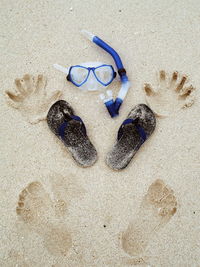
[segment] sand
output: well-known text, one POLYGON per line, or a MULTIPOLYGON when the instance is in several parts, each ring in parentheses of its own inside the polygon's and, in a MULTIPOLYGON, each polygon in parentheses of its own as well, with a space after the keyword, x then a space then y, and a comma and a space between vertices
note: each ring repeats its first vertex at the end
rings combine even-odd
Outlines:
MULTIPOLYGON (((199 222, 200 218, 200 191, 199 187, 200 159, 199 138, 200 134, 199 117, 200 54, 199 45, 200 41, 199 14, 200 3, 196 0, 141 1, 41 1, 25 1, 1 0, 1 34, 0 38, 1 58, 1 94, 0 98, 1 118, 1 182, 0 193, 1 199, 0 214, 0 266, 7 266, 133 266, 200 266, 199 222), (81 168, 76 164, 60 141, 49 129, 45 120, 32 125, 20 110, 14 109, 6 103, 4 95, 5 90, 14 90, 14 79, 23 77, 27 72, 35 76, 42 74, 47 77, 47 90, 50 95, 58 90, 63 91, 62 99, 67 100, 85 123, 90 138, 98 153, 98 160, 95 165, 89 168, 81 168), (105 159, 116 138, 117 130, 129 112, 135 105, 146 101, 143 83, 155 84, 155 73, 162 69, 171 75, 174 70, 188 76, 192 85, 196 88, 196 100, 191 107, 180 109, 178 94, 170 98, 174 105, 169 117, 163 118, 157 117, 157 127, 151 138, 144 144, 127 168, 120 172, 113 171, 105 163, 105 159), (66 81, 64 75, 51 67, 55 62, 66 67, 86 61, 100 61, 110 64, 114 64, 111 57, 79 34, 81 29, 87 29, 113 45, 122 58, 132 86, 116 120, 110 118, 96 93, 83 93, 66 81)), ((116 95, 120 87, 119 83, 111 85, 116 95)), ((155 100, 150 103, 160 104, 155 100)), ((167 106, 164 100, 163 109, 167 106)))

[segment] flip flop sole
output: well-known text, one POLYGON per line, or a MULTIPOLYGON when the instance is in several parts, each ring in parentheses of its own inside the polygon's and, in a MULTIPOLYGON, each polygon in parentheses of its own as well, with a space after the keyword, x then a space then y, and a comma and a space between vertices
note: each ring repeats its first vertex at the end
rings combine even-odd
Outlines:
POLYGON ((83 122, 79 120, 73 119, 73 117, 76 117, 72 108, 65 100, 60 100, 53 104, 48 113, 47 118, 47 123, 52 132, 62 141, 69 151, 76 162, 83 167, 87 167, 91 166, 96 162, 97 158, 97 152, 93 145, 90 141, 83 127, 83 122), (72 119, 66 121, 66 117, 72 117, 72 119), (63 125, 62 136, 60 132, 63 125))
POLYGON ((144 142, 144 141, 149 138, 153 132, 156 126, 156 120, 153 111, 149 107, 144 104, 139 104, 133 109, 132 109, 127 118, 128 119, 135 121, 137 120, 137 125, 144 131, 145 135, 145 139, 143 137, 134 123, 129 123, 122 126, 122 132, 123 132, 116 142, 111 150, 107 155, 106 162, 108 166, 115 170, 121 170, 125 168, 129 163, 144 142))

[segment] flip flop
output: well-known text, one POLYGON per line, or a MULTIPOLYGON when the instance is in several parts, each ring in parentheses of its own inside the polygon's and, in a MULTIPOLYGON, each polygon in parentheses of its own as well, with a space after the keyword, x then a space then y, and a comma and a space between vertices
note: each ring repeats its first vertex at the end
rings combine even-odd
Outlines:
POLYGON ((51 106, 47 116, 47 121, 48 125, 51 130, 64 144, 71 153, 75 161, 83 167, 88 167, 92 165, 96 162, 97 158, 97 152, 93 145, 90 141, 87 135, 85 126, 81 118, 75 115, 73 110, 71 106, 67 102, 63 100, 59 100, 51 106))
POLYGON ((115 170, 120 170, 125 168, 129 163, 144 142, 150 137, 154 130, 156 125, 156 121, 155 116, 153 112, 149 107, 144 104, 139 104, 133 109, 132 109, 127 118, 122 124, 118 132, 117 140, 112 149, 107 155, 106 162, 108 166, 115 170))

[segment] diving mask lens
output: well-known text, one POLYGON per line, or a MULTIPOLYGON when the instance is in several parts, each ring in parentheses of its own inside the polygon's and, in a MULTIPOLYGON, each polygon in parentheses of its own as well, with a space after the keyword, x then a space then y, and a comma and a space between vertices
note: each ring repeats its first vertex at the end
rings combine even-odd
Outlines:
POLYGON ((72 68, 71 66, 70 73, 70 79, 76 86, 80 86, 87 80, 89 72, 88 69, 82 66, 73 66, 72 68))
POLYGON ((115 78, 116 74, 114 71, 113 67, 110 65, 103 65, 101 66, 100 66, 96 68, 95 67, 94 73, 95 71, 95 75, 98 81, 105 86, 106 86, 111 83, 114 78, 115 78))

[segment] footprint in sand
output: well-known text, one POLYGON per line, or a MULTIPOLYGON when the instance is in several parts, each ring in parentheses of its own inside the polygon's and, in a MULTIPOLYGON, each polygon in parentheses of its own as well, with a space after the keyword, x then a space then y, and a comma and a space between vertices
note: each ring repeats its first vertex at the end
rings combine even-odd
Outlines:
POLYGON ((122 233, 121 240, 122 247, 124 251, 128 254, 132 256, 142 256, 152 236, 169 221, 176 212, 177 207, 177 203, 176 198, 172 189, 166 185, 163 181, 158 179, 153 183, 150 186, 147 192, 142 201, 141 205, 140 210, 133 222, 130 223, 126 231, 122 233))
MULTIPOLYGON (((16 209, 16 213, 27 226, 31 230, 39 234, 43 239, 44 244, 50 253, 56 256, 66 256, 68 252, 72 245, 72 240, 71 235, 63 223, 55 223, 56 213, 59 207, 55 208, 55 204, 50 197, 40 182, 35 181, 31 183, 24 189, 22 191, 19 196, 18 205, 16 209)), ((61 213, 63 213, 62 206, 61 204, 61 213)), ((63 199, 61 203, 64 203, 63 199)))
POLYGON ((188 79, 186 75, 181 76, 178 72, 174 72, 171 76, 165 73, 165 71, 161 70, 158 76, 157 86, 157 90, 154 90, 150 84, 144 84, 144 88, 146 99, 146 101, 154 112, 159 116, 164 117, 168 116, 183 108, 190 107, 194 103, 195 99, 195 89, 192 85, 188 85, 188 79))
POLYGON ((38 123, 40 121, 46 119, 47 113, 51 105, 56 101, 57 101, 62 93, 61 91, 54 91, 49 97, 46 90, 46 79, 43 75, 39 75, 36 77, 27 74, 21 79, 16 79, 15 81, 16 91, 14 92, 9 91, 5 91, 5 96, 8 104, 13 107, 19 110, 24 117, 32 124, 38 123))

